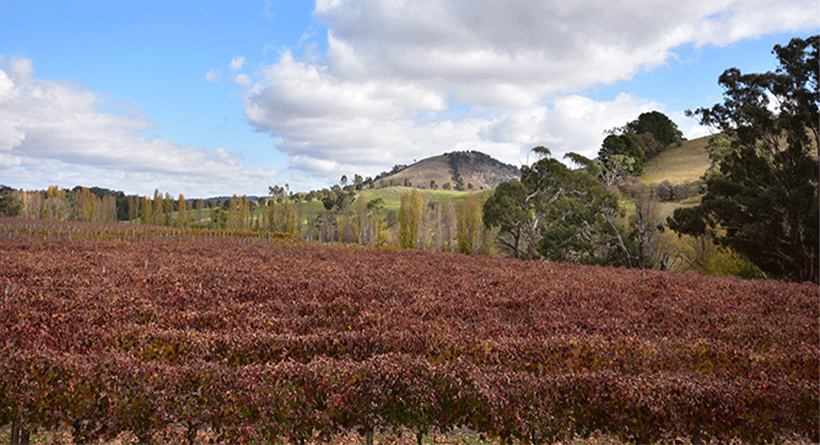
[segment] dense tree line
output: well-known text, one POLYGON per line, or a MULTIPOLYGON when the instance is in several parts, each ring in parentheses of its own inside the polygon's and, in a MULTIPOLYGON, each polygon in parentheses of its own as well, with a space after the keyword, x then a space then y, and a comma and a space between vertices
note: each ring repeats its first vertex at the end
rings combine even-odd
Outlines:
POLYGON ((265 201, 235 196, 230 198, 203 200, 187 200, 181 193, 176 200, 169 194, 162 194, 156 189, 152 197, 131 195, 127 196, 122 192, 95 187, 91 188, 77 187, 70 190, 51 185, 46 191, 22 191, 6 187, 0 194, 0 216, 5 216, 62 221, 114 222, 129 222, 148 225, 233 230, 268 230, 267 214, 254 211, 258 206, 265 205, 265 201))

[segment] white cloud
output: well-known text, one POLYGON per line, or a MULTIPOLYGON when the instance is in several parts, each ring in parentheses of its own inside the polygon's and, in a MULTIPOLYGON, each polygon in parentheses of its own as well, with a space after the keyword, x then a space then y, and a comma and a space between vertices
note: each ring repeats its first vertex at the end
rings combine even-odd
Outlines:
POLYGON ((235 82, 239 85, 247 87, 249 87, 254 84, 253 83, 248 75, 244 74, 238 74, 235 78, 235 82))
POLYGON ((241 57, 237 56, 238 57, 234 57, 230 63, 230 66, 231 70, 236 71, 240 69, 243 65, 245 61, 245 57, 241 57))
POLYGON ((217 80, 221 74, 221 70, 220 70, 213 68, 207 73, 206 74, 206 80, 209 82, 213 82, 217 80))
MULTIPOLYGON (((569 150, 594 157, 607 129, 624 124, 645 111, 664 110, 664 104, 625 94, 610 101, 596 101, 578 94, 588 88, 613 83, 666 64, 680 45, 724 45, 770 33, 816 28, 816 0, 697 0, 693 2, 651 1, 644 0, 568 2, 560 0, 480 0, 400 1, 374 0, 317 0, 314 15, 328 26, 326 54, 297 59, 287 50, 282 51, 278 60, 259 73, 265 80, 247 88, 244 107, 249 123, 275 137, 277 148, 292 157, 291 168, 323 177, 337 177, 351 166, 359 166, 362 174, 375 174, 397 163, 454 150, 478 149, 509 163, 528 162, 528 150, 537 145, 547 145, 558 158, 569 150)), ((703 131, 687 122, 682 130, 691 137, 703 131)))
POLYGON ((603 140, 605 131, 624 124, 638 117, 641 113, 656 110, 663 112, 665 108, 662 104, 635 97, 627 94, 621 94, 611 101, 595 101, 586 97, 575 95, 563 97, 556 100, 550 115, 544 124, 546 131, 554 140, 552 144, 552 153, 557 157, 571 151, 591 158, 596 156, 603 140))
MULTIPOLYGON (((43 188, 62 178, 81 184, 106 186, 106 179, 112 184, 122 184, 116 178, 141 176, 144 180, 132 183, 145 188, 147 183, 170 183, 181 181, 197 186, 185 190, 221 189, 235 192, 245 185, 261 191, 277 172, 269 170, 249 170, 244 168, 237 156, 226 150, 187 146, 166 140, 141 137, 141 133, 154 128, 154 124, 133 107, 109 104, 106 96, 86 90, 82 85, 66 81, 42 80, 33 77, 32 62, 26 58, 11 61, 8 71, 0 70, 0 177, 15 179, 14 185, 43 188), (103 106, 122 113, 98 111, 103 106)), ((128 192, 150 193, 151 190, 128 190, 128 192)))
POLYGON ((276 17, 276 13, 272 11, 271 10, 272 6, 272 1, 269 0, 264 2, 265 3, 262 9, 262 14, 264 18, 270 20, 276 17))

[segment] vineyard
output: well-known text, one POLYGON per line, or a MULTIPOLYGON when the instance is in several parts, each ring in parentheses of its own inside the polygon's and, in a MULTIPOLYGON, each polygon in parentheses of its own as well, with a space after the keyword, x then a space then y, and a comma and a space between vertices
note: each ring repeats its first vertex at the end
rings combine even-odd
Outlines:
POLYGON ((413 251, 380 251, 347 246, 328 247, 267 238, 248 242, 244 237, 124 232, 119 229, 28 226, 0 223, 0 425, 33 431, 68 431, 76 443, 110 440, 126 433, 141 443, 161 442, 292 443, 326 442, 339 433, 358 431, 371 441, 373 432, 406 431, 419 438, 460 428, 499 442, 548 443, 603 433, 630 442, 733 440, 768 443, 789 436, 820 442, 820 311, 817 285, 757 281, 413 251))

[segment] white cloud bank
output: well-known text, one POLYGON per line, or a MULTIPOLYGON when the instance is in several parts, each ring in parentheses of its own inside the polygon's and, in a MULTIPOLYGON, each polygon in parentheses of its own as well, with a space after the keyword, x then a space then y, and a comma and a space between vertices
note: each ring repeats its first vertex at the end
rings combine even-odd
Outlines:
POLYGON ((816 28, 816 0, 702 0, 686 2, 640 0, 571 2, 560 0, 446 0, 415 2, 379 0, 317 0, 314 15, 328 25, 328 48, 323 58, 296 58, 289 50, 282 51, 279 60, 259 73, 264 80, 246 89, 244 109, 250 124, 276 138, 277 148, 291 156, 291 169, 333 181, 343 173, 375 174, 397 163, 454 150, 479 150, 516 165, 528 161, 528 150, 537 145, 547 145, 557 157, 570 150, 594 157, 602 139, 602 132, 634 118, 643 111, 664 110, 665 105, 625 94, 600 103, 576 94, 586 88, 630 78, 638 72, 665 64, 679 45, 724 45, 770 33, 816 28))
POLYGON ((262 190, 278 172, 271 170, 247 170, 235 155, 222 148, 213 149, 187 146, 160 139, 142 137, 140 133, 154 128, 154 124, 134 108, 120 107, 121 114, 97 111, 104 106, 110 106, 107 96, 88 91, 81 85, 68 81, 41 80, 34 77, 32 63, 29 59, 19 58, 0 61, 9 67, 0 71, 0 178, 9 185, 43 188, 51 183, 69 187, 76 185, 95 185, 120 189, 123 183, 132 183, 133 187, 125 189, 129 193, 151 194, 153 187, 159 187, 164 192, 234 193, 238 190, 262 190))

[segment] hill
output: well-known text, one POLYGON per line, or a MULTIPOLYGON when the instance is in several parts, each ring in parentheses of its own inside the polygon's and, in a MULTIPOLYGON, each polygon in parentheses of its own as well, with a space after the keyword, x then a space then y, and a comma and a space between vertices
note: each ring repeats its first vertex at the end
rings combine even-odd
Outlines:
POLYGON ((376 185, 404 185, 407 180, 413 187, 419 186, 425 188, 442 188, 484 190, 493 188, 502 182, 508 181, 519 177, 520 173, 519 169, 513 165, 505 164, 486 154, 476 151, 454 152, 424 159, 386 176, 377 177, 376 185))
POLYGON ((672 184, 680 184, 698 181, 711 164, 706 148, 711 137, 711 135, 684 142, 680 146, 668 148, 656 157, 646 162, 641 180, 644 184, 656 184, 667 180, 672 184))

